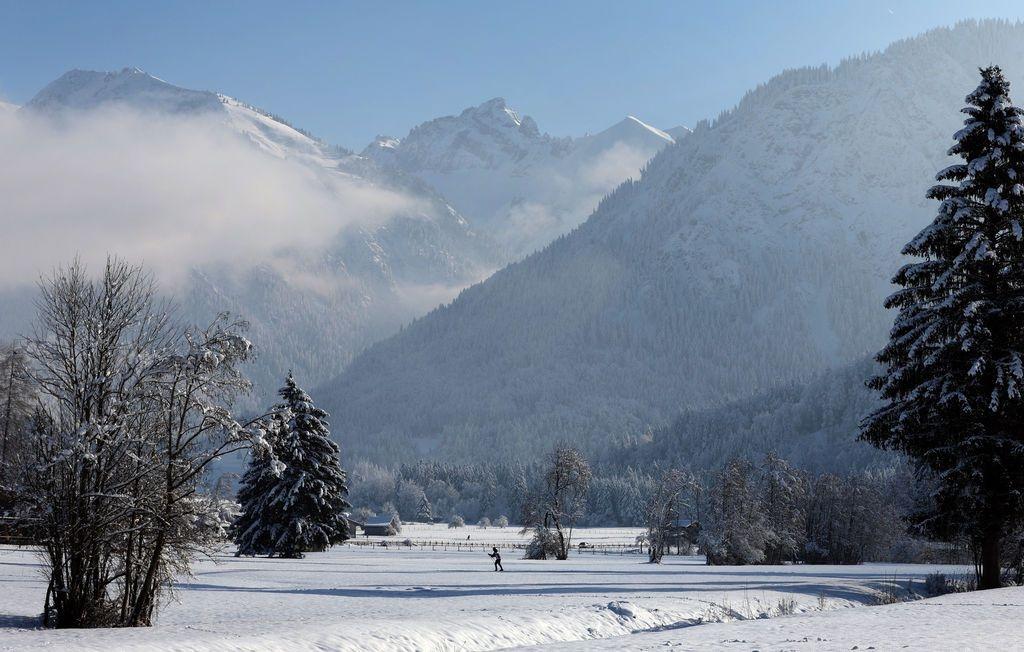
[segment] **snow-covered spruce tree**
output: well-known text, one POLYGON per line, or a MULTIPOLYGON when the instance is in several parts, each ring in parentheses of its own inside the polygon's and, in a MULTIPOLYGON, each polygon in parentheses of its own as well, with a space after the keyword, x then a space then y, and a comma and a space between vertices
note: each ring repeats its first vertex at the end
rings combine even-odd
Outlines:
POLYGON ((422 522, 430 524, 433 523, 433 516, 430 502, 424 493, 421 497, 420 503, 417 509, 416 518, 422 522))
POLYGON ((981 552, 980 588, 1000 586, 1000 540, 1024 515, 1024 438, 1021 390, 1024 380, 1024 148, 1021 112, 1008 98, 1009 85, 997 66, 981 70, 982 82, 967 98, 965 126, 955 134, 950 153, 964 160, 938 173, 937 180, 950 182, 932 187, 927 195, 942 202, 935 220, 902 249, 904 254, 924 259, 902 267, 892 280, 903 287, 887 299, 886 307, 899 309, 888 345, 876 357, 887 369, 868 384, 881 392, 886 403, 862 422, 861 437, 879 447, 903 451, 918 463, 920 472, 933 474, 940 484, 935 496, 936 512, 921 525, 934 530, 966 532, 981 552))
POLYGON ((274 544, 280 515, 273 514, 268 500, 274 488, 281 479, 282 463, 276 459, 274 451, 279 450, 279 441, 287 426, 286 411, 280 411, 267 420, 265 439, 268 445, 267 449, 252 450, 249 464, 239 483, 237 499, 240 506, 240 512, 231 529, 233 539, 237 547, 236 556, 271 555, 274 551, 274 544))
POLYGON ((284 466, 279 479, 272 487, 267 498, 267 508, 275 524, 273 554, 283 557, 301 557, 304 552, 321 551, 348 538, 346 513, 350 507, 347 501, 346 475, 340 465, 338 446, 330 439, 326 420, 328 414, 313 404, 312 400, 296 383, 290 373, 278 394, 284 399, 277 409, 285 412, 285 424, 275 444, 276 456, 284 466))

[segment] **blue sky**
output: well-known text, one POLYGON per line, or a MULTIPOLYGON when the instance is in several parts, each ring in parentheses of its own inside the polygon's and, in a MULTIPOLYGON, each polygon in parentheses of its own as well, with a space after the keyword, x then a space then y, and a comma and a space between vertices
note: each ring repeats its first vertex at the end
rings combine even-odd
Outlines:
POLYGON ((882 48, 891 41, 970 17, 1024 18, 1024 3, 1018 1, 956 2, 949 0, 838 1, 608 2, 425 2, 225 2, 65 2, 0 0, 0 97, 20 104, 71 67, 108 70, 134 65, 180 86, 224 92, 276 113, 334 143, 359 150, 376 134, 403 135, 415 124, 500 95, 537 121, 541 129, 560 136, 598 131, 630 113, 658 126, 690 125, 733 105, 747 90, 785 68, 837 62, 845 56, 882 48))

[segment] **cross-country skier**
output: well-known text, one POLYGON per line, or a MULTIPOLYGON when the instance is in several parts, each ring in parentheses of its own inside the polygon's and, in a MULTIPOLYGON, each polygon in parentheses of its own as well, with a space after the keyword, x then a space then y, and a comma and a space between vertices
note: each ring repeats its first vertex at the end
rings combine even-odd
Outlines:
POLYGON ((494 571, 503 571, 504 570, 501 563, 501 557, 497 547, 492 547, 493 552, 488 554, 488 556, 494 559, 494 571))

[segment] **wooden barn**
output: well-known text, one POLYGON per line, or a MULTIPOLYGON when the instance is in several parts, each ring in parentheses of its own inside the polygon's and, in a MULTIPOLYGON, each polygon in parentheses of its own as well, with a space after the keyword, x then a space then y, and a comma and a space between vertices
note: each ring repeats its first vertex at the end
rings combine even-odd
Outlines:
POLYGON ((364 536, 394 536, 401 532, 401 522, 397 515, 396 516, 386 514, 368 518, 365 523, 361 524, 364 536))

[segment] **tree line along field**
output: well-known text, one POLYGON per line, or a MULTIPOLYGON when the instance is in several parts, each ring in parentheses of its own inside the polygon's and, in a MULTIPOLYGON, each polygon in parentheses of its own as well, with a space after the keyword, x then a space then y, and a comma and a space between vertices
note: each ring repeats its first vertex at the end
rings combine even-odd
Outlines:
MULTIPOLYGON (((0 649, 129 650, 226 650, 230 649, 355 650, 494 649, 614 637, 615 649, 628 649, 633 633, 716 623, 866 606, 924 594, 927 575, 940 571, 954 577, 971 571, 966 567, 867 563, 859 566, 705 566, 703 558, 670 556, 660 564, 648 564, 644 555, 571 555, 564 562, 525 561, 520 554, 506 550, 503 573, 494 572, 485 552, 341 545, 323 553, 308 553, 304 559, 235 558, 230 547, 196 563, 191 576, 181 576, 154 627, 138 628, 39 630, 36 625, 45 585, 37 556, 29 549, 0 547, 0 613, 4 614, 0 636, 0 649)), ((580 533, 594 540, 621 541, 625 531, 602 532, 597 528, 580 533)), ((411 526, 410 536, 431 535, 437 526, 411 526)))

